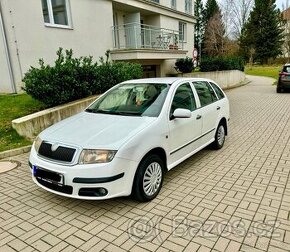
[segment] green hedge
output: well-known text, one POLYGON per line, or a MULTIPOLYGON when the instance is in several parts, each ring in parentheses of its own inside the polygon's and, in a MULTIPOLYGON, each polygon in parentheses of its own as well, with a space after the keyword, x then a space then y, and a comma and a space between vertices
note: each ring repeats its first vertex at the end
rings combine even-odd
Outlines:
POLYGON ((219 71, 228 70, 237 70, 244 71, 244 62, 242 58, 238 57, 218 57, 214 58, 204 58, 201 60, 200 69, 201 72, 219 71))
POLYGON ((188 57, 184 58, 181 58, 176 60, 175 65, 176 72, 177 71, 183 73, 191 73, 194 69, 193 59, 188 57))
POLYGON ((92 57, 87 57, 73 58, 73 50, 66 50, 65 53, 61 47, 57 52, 57 58, 52 66, 45 64, 41 58, 39 61, 39 68, 31 67, 29 71, 25 74, 23 81, 25 85, 23 89, 34 98, 43 102, 49 107, 59 105, 95 94, 99 94, 104 92, 116 84, 126 80, 141 78, 143 75, 142 65, 124 62, 113 63, 108 61, 109 52, 106 53, 107 58, 106 62, 102 57, 100 60, 100 64, 94 62, 92 57))

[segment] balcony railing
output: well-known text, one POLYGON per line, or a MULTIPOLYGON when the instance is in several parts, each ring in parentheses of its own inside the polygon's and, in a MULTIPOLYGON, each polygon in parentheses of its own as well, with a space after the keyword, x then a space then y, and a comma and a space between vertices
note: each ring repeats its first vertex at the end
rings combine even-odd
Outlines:
POLYGON ((114 49, 150 49, 173 50, 182 50, 184 46, 184 42, 180 41, 179 38, 184 36, 180 36, 178 31, 161 28, 137 23, 129 23, 124 25, 116 26, 112 26, 114 49))

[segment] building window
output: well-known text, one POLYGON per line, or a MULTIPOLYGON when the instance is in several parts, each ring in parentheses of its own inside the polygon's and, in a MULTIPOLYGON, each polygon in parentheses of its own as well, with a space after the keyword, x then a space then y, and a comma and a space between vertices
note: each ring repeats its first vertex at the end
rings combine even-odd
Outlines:
POLYGON ((150 0, 153 2, 159 3, 159 0, 150 0))
POLYGON ((185 0, 185 12, 189 14, 192 14, 192 0, 185 0))
POLYGON ((176 9, 176 0, 171 0, 171 8, 176 9))
POLYGON ((186 23, 180 22, 179 23, 179 41, 185 42, 186 40, 186 35, 185 37, 186 33, 186 23))
POLYGON ((68 0, 42 0, 42 6, 44 21, 47 25, 48 24, 59 26, 70 26, 70 18, 68 9, 69 5, 68 0))

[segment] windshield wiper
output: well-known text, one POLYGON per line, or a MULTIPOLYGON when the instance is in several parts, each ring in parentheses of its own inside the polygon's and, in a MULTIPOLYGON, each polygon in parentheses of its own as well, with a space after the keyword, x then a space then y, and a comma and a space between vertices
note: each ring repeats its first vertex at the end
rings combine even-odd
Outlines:
POLYGON ((93 113, 97 113, 110 114, 114 114, 114 111, 103 110, 95 109, 91 109, 89 108, 85 110, 86 112, 93 113))
POLYGON ((94 111, 96 110, 92 109, 89 108, 85 110, 85 112, 94 113, 96 112, 94 111))
POLYGON ((122 111, 124 112, 116 112, 117 115, 132 116, 140 116, 142 115, 138 112, 128 112, 122 111))
POLYGON ((141 114, 137 112, 138 113, 134 112, 114 111, 105 110, 91 109, 89 108, 85 110, 86 112, 93 113, 97 113, 108 114, 115 115, 132 116, 141 116, 141 114))

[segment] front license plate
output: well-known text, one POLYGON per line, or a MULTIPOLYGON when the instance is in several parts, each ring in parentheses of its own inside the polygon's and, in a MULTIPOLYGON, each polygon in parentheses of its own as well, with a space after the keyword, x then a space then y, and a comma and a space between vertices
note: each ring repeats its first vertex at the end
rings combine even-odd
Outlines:
POLYGON ((64 184, 64 176, 61 174, 44 169, 36 166, 33 166, 33 173, 34 177, 35 177, 44 181, 61 186, 64 184))

